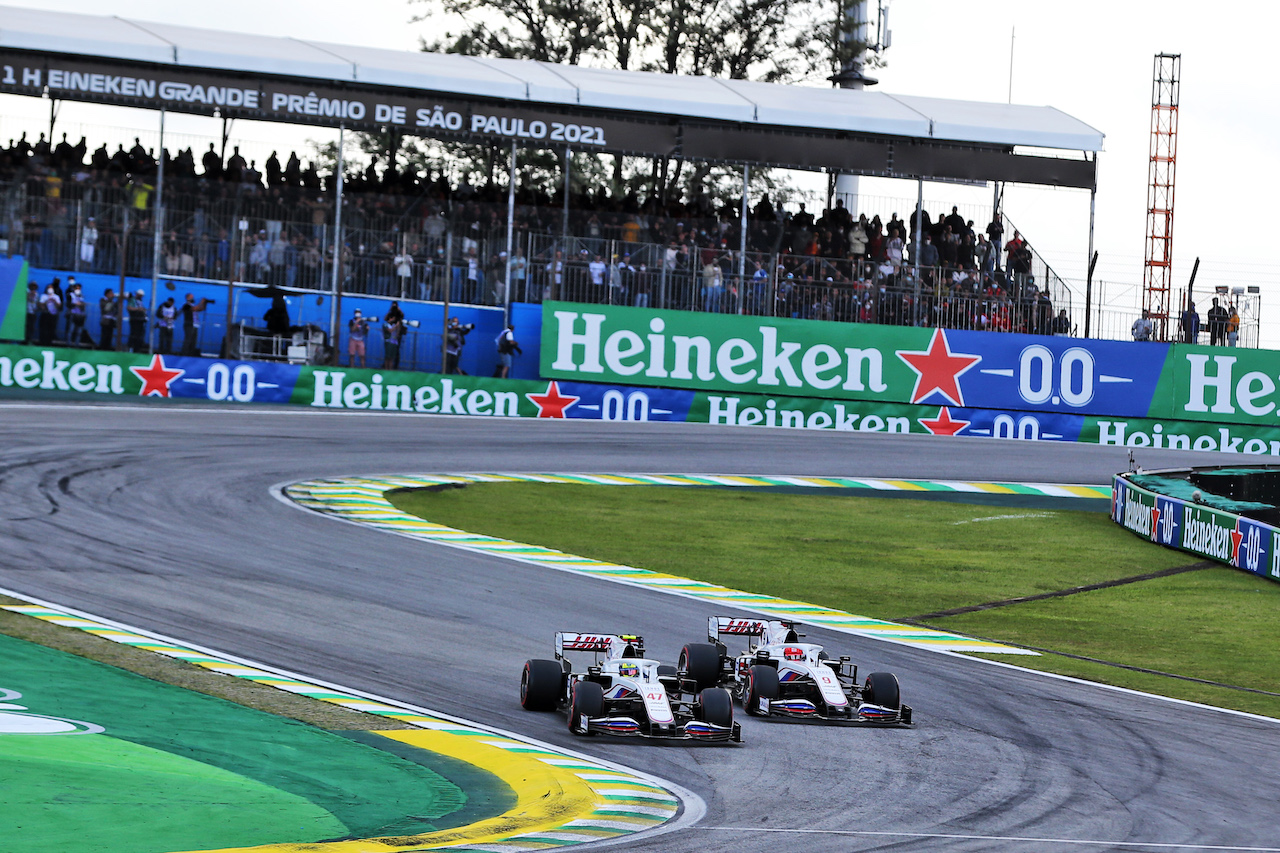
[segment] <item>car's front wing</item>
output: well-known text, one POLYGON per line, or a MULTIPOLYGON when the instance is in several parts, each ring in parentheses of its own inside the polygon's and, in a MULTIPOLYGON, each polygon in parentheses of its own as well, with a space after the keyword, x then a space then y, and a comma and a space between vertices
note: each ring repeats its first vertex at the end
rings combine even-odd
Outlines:
POLYGON ((572 720, 571 730, 578 734, 600 734, 621 737, 636 737, 650 739, 698 741, 703 742, 741 742, 741 723, 735 722, 727 727, 692 719, 684 723, 652 724, 624 716, 589 717, 581 715, 572 720))

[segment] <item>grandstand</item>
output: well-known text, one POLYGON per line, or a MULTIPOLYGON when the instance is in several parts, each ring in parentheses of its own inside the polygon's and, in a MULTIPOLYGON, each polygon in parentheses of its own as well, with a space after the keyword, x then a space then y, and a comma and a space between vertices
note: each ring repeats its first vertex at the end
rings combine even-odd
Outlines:
MULTIPOLYGON (((741 206, 652 192, 613 197, 601 188, 565 194, 564 185, 517 185, 509 207, 506 186, 454 186, 441 174, 419 174, 399 163, 346 174, 340 231, 335 213, 338 181, 294 155, 251 164, 234 151, 163 150, 163 218, 158 265, 154 262, 160 165, 153 149, 21 138, 0 151, 0 239, 38 268, 269 285, 328 292, 336 278, 342 294, 494 306, 555 299, 701 311, 1048 334, 1071 334, 1084 307, 1003 216, 993 223, 989 212, 945 210, 853 212, 838 206, 814 214, 756 198, 741 206)), ((717 138, 701 155, 715 162, 831 168, 913 179, 1007 179, 1092 187, 1094 161, 1026 154, 1026 145, 1097 150, 1102 136, 1057 112, 840 92, 846 116, 782 110, 796 88, 734 83, 735 100, 691 77, 697 86, 670 100, 633 103, 627 116, 600 106, 595 121, 677 121, 686 156, 697 153, 695 140, 717 138), (788 162, 774 137, 810 152, 788 162), (745 114, 734 104, 744 98, 754 105, 745 114)), ((49 71, 94 56, 98 67, 132 67, 142 80, 141 55, 152 71, 168 62, 190 72, 254 69, 264 79, 308 73, 329 85, 344 72, 303 64, 297 43, 277 57, 265 39, 216 34, 227 55, 195 52, 199 31, 147 30, 171 49, 151 55, 119 40, 118 20, 19 10, 22 26, 4 32, 0 47, 49 71), (80 33, 76 57, 59 52, 53 33, 80 33)), ((408 78, 369 70, 427 62, 434 73, 414 78, 430 97, 449 84, 475 98, 496 98, 492 79, 445 74, 441 64, 458 58, 361 50, 358 79, 372 91, 379 85, 404 87, 408 78)), ((635 75, 556 69, 576 90, 576 104, 598 103, 635 75)), ((568 96, 533 87, 536 63, 520 63, 527 101, 562 111, 568 96)), ((665 145, 654 137, 626 143, 642 155, 647 144, 665 145)), ((330 59, 357 50, 323 46, 330 59)), ((298 121, 297 116, 245 115, 240 117, 298 121)), ((515 73, 495 59, 485 67, 515 73)), ((682 78, 661 78, 662 85, 688 83, 682 78)), ((111 98, 67 91, 65 97, 111 98)), ((238 114, 223 104, 223 118, 238 114)))

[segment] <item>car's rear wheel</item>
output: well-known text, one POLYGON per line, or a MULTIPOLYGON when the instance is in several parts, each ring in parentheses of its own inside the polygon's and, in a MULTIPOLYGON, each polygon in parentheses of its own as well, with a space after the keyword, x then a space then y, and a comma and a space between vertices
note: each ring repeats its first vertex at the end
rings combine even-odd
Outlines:
POLYGON ((722 727, 731 728, 733 723, 733 713, 732 698, 728 691, 722 688, 709 688, 701 691, 699 695, 699 704, 702 721, 722 727))
POLYGON ((749 715, 756 716, 764 715, 760 708, 760 699, 776 699, 779 694, 779 683, 777 670, 771 666, 763 665, 752 665, 749 671, 746 688, 743 693, 743 703, 744 709, 749 715))
POLYGON ((564 675, 561 665, 555 660, 526 660, 521 678, 520 695, 522 707, 530 711, 553 711, 559 703, 564 675))
POLYGON ((578 733, 576 727, 582 717, 598 717, 602 715, 604 706, 604 697, 603 688, 598 683, 587 681, 579 681, 574 686, 572 695, 568 725, 571 732, 578 733))
POLYGON ((703 643, 692 643, 686 645, 681 651, 678 668, 686 672, 696 683, 698 689, 703 690, 718 685, 720 673, 720 654, 715 645, 703 643))
POLYGON ((895 710, 900 709, 900 696, 898 680, 893 673, 883 672, 873 672, 867 676, 862 694, 862 700, 868 703, 895 710))

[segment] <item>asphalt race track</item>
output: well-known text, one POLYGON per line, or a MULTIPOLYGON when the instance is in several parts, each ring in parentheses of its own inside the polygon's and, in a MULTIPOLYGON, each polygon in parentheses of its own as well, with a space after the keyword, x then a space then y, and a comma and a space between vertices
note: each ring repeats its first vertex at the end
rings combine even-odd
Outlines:
MULTIPOLYGON (((1280 724, 1078 684, 963 658, 815 631, 809 636, 853 657, 863 671, 896 670, 920 724, 913 730, 852 730, 743 719, 744 745, 691 748, 569 736, 562 717, 524 713, 517 702, 519 668, 528 657, 549 657, 555 630, 637 631, 658 657, 673 659, 684 642, 702 639, 707 611, 695 602, 413 541, 300 512, 271 497, 270 486, 305 478, 374 473, 520 471, 752 473, 1102 483, 1128 463, 1126 450, 1067 444, 618 423, 349 415, 264 409, 10 405, 0 408, 0 586, 347 686, 426 706, 619 761, 689 788, 706 802, 706 815, 696 827, 622 846, 651 851, 1131 851, 1280 850, 1280 724)), ((1144 451, 1137 460, 1148 468, 1217 463, 1214 455, 1144 451)))

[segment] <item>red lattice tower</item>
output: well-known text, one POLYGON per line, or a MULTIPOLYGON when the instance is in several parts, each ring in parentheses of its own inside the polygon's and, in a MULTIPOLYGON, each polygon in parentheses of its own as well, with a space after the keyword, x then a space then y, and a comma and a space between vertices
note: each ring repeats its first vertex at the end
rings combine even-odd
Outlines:
POLYGON ((1149 180, 1145 245, 1144 288, 1143 306, 1149 313, 1159 340, 1167 340, 1170 330, 1171 303, 1172 279, 1172 242, 1174 213, 1180 66, 1180 54, 1162 54, 1155 55, 1154 64, 1150 146, 1149 180))

